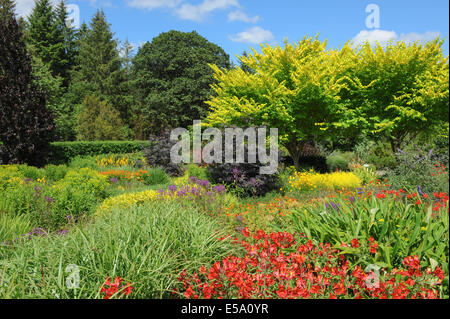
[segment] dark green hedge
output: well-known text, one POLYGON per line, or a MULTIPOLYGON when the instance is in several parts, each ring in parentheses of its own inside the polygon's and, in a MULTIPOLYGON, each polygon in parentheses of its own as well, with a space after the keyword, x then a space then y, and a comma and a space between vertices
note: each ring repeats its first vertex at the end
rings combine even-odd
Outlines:
POLYGON ((149 141, 83 141, 75 142, 57 142, 51 143, 51 157, 50 162, 56 164, 67 163, 72 158, 78 156, 94 156, 102 154, 122 154, 142 151, 144 147, 149 147, 149 141))

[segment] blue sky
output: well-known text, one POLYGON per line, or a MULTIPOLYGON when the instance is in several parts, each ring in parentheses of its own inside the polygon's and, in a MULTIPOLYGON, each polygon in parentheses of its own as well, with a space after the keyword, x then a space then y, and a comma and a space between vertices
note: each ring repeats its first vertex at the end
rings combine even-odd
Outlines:
MULTIPOLYGON (((377 1, 353 0, 281 0, 275 1, 259 0, 66 0, 73 5, 75 16, 78 11, 81 22, 89 22, 97 8, 102 8, 117 38, 122 41, 127 40, 137 47, 161 33, 170 30, 190 31, 195 30, 210 41, 219 45, 236 61, 235 55, 252 47, 258 49, 260 43, 281 44, 286 37, 290 42, 298 41, 306 35, 311 36, 320 33, 320 40, 328 39, 329 47, 339 47, 352 38, 355 42, 367 40, 384 42, 390 39, 410 41, 417 40, 426 41, 439 35, 445 38, 444 52, 448 55, 449 19, 449 4, 447 0, 381 0, 377 1)), ((18 14, 26 16, 32 7, 34 0, 16 0, 18 14)))

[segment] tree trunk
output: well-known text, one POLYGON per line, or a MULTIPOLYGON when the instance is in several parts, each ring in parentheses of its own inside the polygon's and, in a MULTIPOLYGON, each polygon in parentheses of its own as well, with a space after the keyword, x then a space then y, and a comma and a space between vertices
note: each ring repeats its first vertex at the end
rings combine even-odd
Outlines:
POLYGON ((305 142, 303 141, 300 142, 296 141, 292 141, 287 143, 286 147, 289 153, 289 154, 293 160, 295 168, 298 170, 300 167, 300 159, 301 153, 303 149, 305 142))

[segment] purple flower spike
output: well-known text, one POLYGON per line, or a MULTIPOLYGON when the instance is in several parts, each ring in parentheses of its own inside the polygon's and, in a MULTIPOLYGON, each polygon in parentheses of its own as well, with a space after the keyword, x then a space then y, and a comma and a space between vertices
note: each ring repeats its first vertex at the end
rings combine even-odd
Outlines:
POLYGON ((421 188, 421 186, 418 186, 417 188, 418 190, 418 194, 419 192, 420 196, 424 196, 424 194, 421 188))
POLYGON ((56 202, 54 201, 56 200, 48 196, 45 196, 45 200, 50 203, 56 202))

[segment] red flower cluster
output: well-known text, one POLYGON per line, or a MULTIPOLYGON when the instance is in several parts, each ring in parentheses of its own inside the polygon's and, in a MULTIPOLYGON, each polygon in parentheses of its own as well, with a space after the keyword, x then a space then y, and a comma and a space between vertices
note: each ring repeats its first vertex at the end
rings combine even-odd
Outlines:
MULTIPOLYGON (((444 192, 440 192, 442 193, 435 193, 433 194, 435 199, 432 210, 434 211, 438 211, 442 208, 443 208, 447 207, 447 204, 449 200, 449 196, 444 192)), ((447 209, 448 212, 448 207, 447 209)))
POLYGON ((120 277, 115 277, 114 281, 112 283, 110 277, 106 278, 105 282, 100 292, 105 294, 104 299, 109 299, 116 294, 120 292, 120 296, 124 295, 128 296, 131 294, 133 287, 132 287, 130 282, 126 282, 128 283, 126 285, 122 284, 123 279, 120 277))
MULTIPOLYGON (((328 244, 315 245, 310 241, 301 236, 285 232, 267 234, 261 229, 251 236, 245 229, 246 241, 233 240, 244 248, 246 252, 244 256, 229 256, 215 263, 211 268, 201 267, 198 273, 188 275, 186 271, 182 272, 178 279, 180 283, 180 294, 186 298, 223 299, 246 298, 282 298, 438 298, 438 290, 436 286, 440 284, 443 273, 438 271, 422 273, 418 272, 417 257, 407 257, 404 262, 406 269, 388 273, 384 272, 377 274, 372 271, 368 273, 358 266, 352 266, 339 251, 328 244)), ((375 252, 378 246, 372 238, 370 242, 371 252, 375 252)), ((358 240, 352 240, 351 244, 354 248, 359 246, 358 240)))
POLYGON ((376 243, 373 237, 370 237, 369 239, 370 249, 370 253, 376 254, 378 246, 378 243, 376 243))

